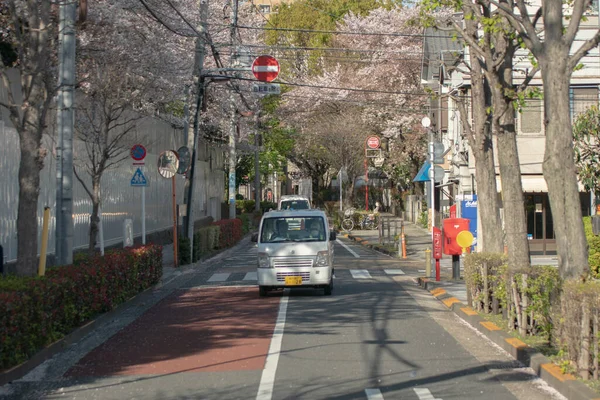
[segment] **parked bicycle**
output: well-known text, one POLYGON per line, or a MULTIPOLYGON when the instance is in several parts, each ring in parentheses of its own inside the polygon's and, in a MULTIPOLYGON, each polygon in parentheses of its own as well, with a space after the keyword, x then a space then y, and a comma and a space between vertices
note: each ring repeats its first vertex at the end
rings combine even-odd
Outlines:
MULTIPOLYGON (((363 214, 359 219, 358 224, 358 228, 362 230, 372 230, 377 228, 377 222, 374 214, 363 214)), ((354 214, 356 210, 353 208, 344 211, 344 218, 342 222, 341 226, 343 230, 349 232, 353 230, 355 226, 355 223, 353 219, 354 214)))

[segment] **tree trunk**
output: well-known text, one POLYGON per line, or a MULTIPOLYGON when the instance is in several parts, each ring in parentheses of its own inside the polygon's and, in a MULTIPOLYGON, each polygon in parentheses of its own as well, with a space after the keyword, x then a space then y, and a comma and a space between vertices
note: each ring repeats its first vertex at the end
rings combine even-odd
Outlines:
POLYGON ((99 230, 99 224, 100 220, 99 216, 100 198, 100 177, 93 177, 92 180, 92 212, 90 218, 89 241, 88 250, 92 255, 95 251, 97 237, 99 230))
MULTIPOLYGON (((40 171, 43 165, 43 156, 40 151, 42 131, 30 130, 19 131, 21 157, 19 167, 19 197, 17 223, 17 274, 22 275, 34 276, 37 271, 38 238, 37 213, 37 207, 40 188, 40 171)), ((36 124, 36 121, 28 121, 32 124, 36 124)))
POLYGON ((508 267, 513 271, 525 272, 530 269, 529 247, 524 200, 522 187, 520 165, 518 152, 513 103, 513 99, 506 94, 504 90, 513 90, 512 66, 513 62, 514 48, 512 41, 505 38, 504 33, 499 33, 497 40, 497 51, 504 51, 503 63, 491 74, 491 86, 493 91, 494 109, 494 122, 493 126, 497 139, 497 148, 502 186, 502 203, 504 211, 504 224, 509 255, 508 267))
POLYGON ((548 186, 548 191, 556 239, 559 270, 562 278, 569 279, 576 279, 589 273, 588 256, 588 247, 583 226, 578 184, 574 158, 572 126, 570 118, 569 95, 569 84, 571 72, 567 70, 567 62, 568 48, 561 49, 560 44, 553 47, 547 46, 545 55, 540 62, 542 69, 545 117, 544 122, 546 138, 543 173, 548 186))
MULTIPOLYGON (((472 107, 473 121, 471 150, 475 159, 475 165, 478 201, 477 205, 480 213, 481 225, 480 238, 483 252, 503 252, 503 231, 499 229, 501 222, 499 211, 500 207, 496 182, 496 177, 491 126, 491 117, 487 111, 491 104, 491 94, 488 80, 485 79, 480 63, 475 52, 470 52, 472 91, 472 107)), ((478 27, 474 20, 466 20, 467 28, 470 34, 477 37, 478 27)), ((466 114, 460 118, 467 118, 466 114)))

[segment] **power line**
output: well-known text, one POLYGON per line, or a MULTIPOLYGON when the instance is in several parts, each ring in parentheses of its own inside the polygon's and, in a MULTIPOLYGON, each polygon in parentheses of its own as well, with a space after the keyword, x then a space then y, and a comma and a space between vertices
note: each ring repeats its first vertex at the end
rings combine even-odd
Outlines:
POLYGON ((391 33, 375 32, 342 31, 318 30, 295 28, 279 28, 257 27, 241 25, 237 27, 242 29, 257 30, 276 31, 291 32, 314 33, 347 35, 370 36, 381 36, 402 37, 425 38, 443 38, 447 39, 450 37, 446 35, 436 35, 414 34, 395 32, 391 33))

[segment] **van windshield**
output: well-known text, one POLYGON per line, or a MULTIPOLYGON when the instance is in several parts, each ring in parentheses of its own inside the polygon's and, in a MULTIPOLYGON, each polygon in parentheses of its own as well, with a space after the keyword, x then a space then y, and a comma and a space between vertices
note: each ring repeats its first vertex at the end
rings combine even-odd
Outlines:
POLYGON ((322 217, 295 217, 274 217, 264 219, 261 232, 260 239, 260 243, 272 243, 293 241, 296 242, 309 242, 326 241, 325 223, 322 217))
POLYGON ((281 201, 281 210, 303 210, 308 209, 310 208, 308 202, 305 200, 285 200, 281 201))

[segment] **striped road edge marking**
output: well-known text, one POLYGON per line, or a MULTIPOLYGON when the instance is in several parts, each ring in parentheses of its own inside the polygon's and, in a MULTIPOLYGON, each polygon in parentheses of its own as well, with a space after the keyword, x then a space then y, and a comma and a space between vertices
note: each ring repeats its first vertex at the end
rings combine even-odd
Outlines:
POLYGON ((554 377, 560 381, 563 382, 570 380, 574 380, 576 379, 573 375, 569 374, 563 374, 560 368, 556 364, 550 363, 545 363, 547 364, 542 364, 541 367, 554 377))
POLYGON ((505 339, 505 341, 515 348, 519 349, 522 348, 526 348, 528 347, 526 343, 517 338, 509 338, 505 339))
POLYGON ((414 391, 420 400, 443 400, 441 399, 436 399, 432 394, 429 389, 425 388, 413 388, 414 391))
POLYGON ((434 297, 438 297, 444 294, 446 294, 446 291, 444 289, 440 288, 437 288, 430 291, 430 292, 434 297))
POLYGON ((361 257, 348 246, 338 239, 336 239, 336 242, 346 249, 349 252, 356 258, 360 258, 361 257))
POLYGON ((221 282, 225 281, 229 278, 230 274, 231 273, 214 273, 208 280, 208 282, 221 282))
POLYGON ((488 330, 491 331, 498 331, 502 329, 492 322, 488 321, 484 321, 479 323, 488 330))
POLYGON ((367 397, 368 400, 384 400, 384 398, 380 390, 378 389, 365 389, 365 393, 367 397))
POLYGON ((272 337, 271 342, 265 362, 265 366, 262 372, 257 395, 256 400, 270 400, 272 399, 275 380, 275 376, 279 359, 284 330, 289 297, 286 295, 281 298, 277 318, 272 337))
POLYGON ((460 310, 467 315, 472 316, 478 315, 478 313, 476 311, 469 307, 462 307, 460 310))
POLYGON ((372 279, 372 278, 368 270, 350 270, 350 272, 353 278, 356 279, 372 279))
POLYGON ((255 281, 258 279, 257 276, 257 272, 250 272, 246 273, 243 279, 245 281, 255 281))
POLYGON ((449 297, 451 298, 443 299, 442 301, 445 306, 446 304, 446 307, 451 308, 453 304, 458 303, 461 301, 454 297, 449 297))

